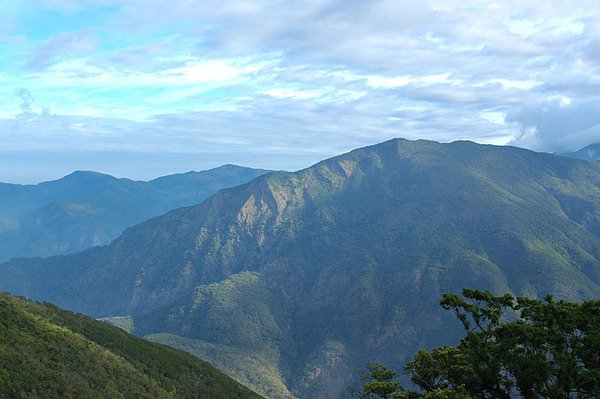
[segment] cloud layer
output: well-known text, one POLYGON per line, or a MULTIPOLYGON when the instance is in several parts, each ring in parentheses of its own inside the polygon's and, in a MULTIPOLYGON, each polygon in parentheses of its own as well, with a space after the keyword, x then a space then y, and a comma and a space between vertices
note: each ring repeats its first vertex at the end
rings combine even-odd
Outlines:
MULTIPOLYGON (((198 160, 196 169, 229 162, 274 168, 299 168, 342 151, 394 137, 423 138, 444 141, 467 139, 489 143, 512 144, 549 152, 577 149, 600 139, 600 12, 594 0, 551 2, 441 1, 408 2, 399 0, 216 1, 163 0, 13 0, 0 20, 4 30, 0 35, 0 156, 10 159, 71 148, 74 152, 103 154, 93 159, 111 159, 107 154, 176 154, 198 160)), ((142 166, 124 175, 148 177, 142 166)), ((108 172, 109 160, 89 167, 108 172)), ((54 173, 79 166, 74 162, 54 173)), ((12 180, 7 171, 0 180, 12 180)))

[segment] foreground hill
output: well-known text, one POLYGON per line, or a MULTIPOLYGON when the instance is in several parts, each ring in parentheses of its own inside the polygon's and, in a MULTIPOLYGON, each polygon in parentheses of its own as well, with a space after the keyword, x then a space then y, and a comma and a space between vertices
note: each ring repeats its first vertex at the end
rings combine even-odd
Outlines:
POLYGON ((0 265, 0 289, 58 303, 62 306, 98 316, 132 316, 135 332, 200 355, 256 390, 271 398, 346 398, 346 384, 367 360, 379 360, 397 369, 420 348, 457 341, 460 328, 437 306, 440 295, 467 287, 534 296, 549 294, 573 300, 600 297, 600 164, 508 147, 483 146, 468 142, 445 144, 423 141, 392 140, 375 146, 359 149, 295 173, 270 173, 242 186, 224 190, 197 206, 179 209, 132 228, 108 246, 65 257, 18 260, 0 265))
POLYGON ((175 208, 197 204, 220 189, 245 183, 268 171, 239 167, 231 164, 206 171, 187 173, 162 177, 148 182, 119 179, 99 173, 78 171, 59 180, 32 185, 0 184, 0 262, 19 256, 47 256, 77 252, 96 245, 107 244, 129 227, 175 208))
POLYGON ((0 397, 9 398, 23 397, 40 398, 252 398, 261 398, 206 363, 184 352, 142 340, 117 328, 82 315, 64 311, 52 305, 35 303, 0 293, 0 397))

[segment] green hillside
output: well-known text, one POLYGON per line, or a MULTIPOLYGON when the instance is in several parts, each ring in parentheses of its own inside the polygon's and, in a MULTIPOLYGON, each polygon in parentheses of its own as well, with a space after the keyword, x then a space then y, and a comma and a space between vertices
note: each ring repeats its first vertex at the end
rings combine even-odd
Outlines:
POLYGON ((107 244, 129 227, 175 208, 197 204, 221 189, 245 183, 268 171, 229 165, 201 172, 191 172, 162 177, 148 182, 119 179, 101 173, 77 171, 59 180, 32 185, 0 184, 0 262, 15 257, 48 256, 77 252, 94 246, 107 244))
POLYGON ((532 296, 551 294, 558 298, 580 300, 600 297, 600 164, 508 147, 485 146, 469 142, 443 144, 426 141, 393 140, 335 157, 295 173, 270 173, 241 186, 223 190, 197 206, 175 210, 130 229, 108 246, 65 257, 17 260, 0 265, 0 289, 45 300, 98 317, 131 316, 135 333, 196 353, 262 394, 274 398, 345 398, 347 383, 368 360, 381 361, 398 370, 419 348, 456 343, 462 332, 437 305, 443 292, 459 292, 463 287, 532 296))
POLYGON ((33 303, 21 298, 0 294, 0 397, 9 398, 254 398, 261 398, 206 363, 184 352, 142 340, 117 328, 82 315, 61 310, 52 305, 33 303))

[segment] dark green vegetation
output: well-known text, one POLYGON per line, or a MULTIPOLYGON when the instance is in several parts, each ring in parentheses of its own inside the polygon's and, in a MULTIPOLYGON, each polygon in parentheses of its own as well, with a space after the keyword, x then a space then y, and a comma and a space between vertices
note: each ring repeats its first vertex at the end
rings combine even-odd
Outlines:
POLYGON ((47 256, 77 252, 98 245, 107 244, 129 227, 170 210, 199 203, 220 189, 245 183, 268 171, 245 168, 232 165, 227 165, 207 171, 187 173, 162 177, 148 182, 118 179, 111 176, 92 172, 76 172, 59 180, 33 185, 17 185, 0 183, 0 261, 6 261, 12 257, 31 256, 47 256))
POLYGON ((456 347, 438 347, 429 352, 421 349, 404 368, 405 373, 410 374, 412 382, 420 387, 423 393, 406 392, 396 380, 397 374, 381 364, 370 364, 368 373, 361 374, 363 385, 360 395, 361 399, 415 398, 434 399, 452 398, 537 399, 594 399, 600 397, 600 300, 586 301, 581 304, 564 301, 554 301, 550 295, 543 300, 509 295, 495 296, 486 291, 464 290, 464 298, 454 294, 445 294, 441 302, 444 309, 452 311, 463 325, 466 335, 456 347))
POLYGON ((296 173, 270 173, 247 184, 222 191, 197 206, 177 210, 134 227, 107 246, 64 257, 18 260, 0 265, 0 288, 99 317, 132 316, 136 333, 192 352, 269 397, 342 398, 355 371, 371 359, 398 369, 420 349, 458 342, 462 329, 437 304, 443 292, 458 292, 465 287, 534 297, 551 293, 558 299, 585 300, 600 297, 600 164, 508 147, 483 146, 468 142, 445 144, 423 141, 392 140, 333 158, 296 173))
POLYGON ((586 160, 600 160, 600 143, 595 143, 597 144, 592 144, 572 153, 564 153, 560 155, 574 158, 586 160))
POLYGON ((202 398, 261 398, 205 362, 184 352, 140 339, 117 328, 85 316, 61 310, 53 305, 32 303, 26 300, 0 293, 0 397, 5 398, 202 398))

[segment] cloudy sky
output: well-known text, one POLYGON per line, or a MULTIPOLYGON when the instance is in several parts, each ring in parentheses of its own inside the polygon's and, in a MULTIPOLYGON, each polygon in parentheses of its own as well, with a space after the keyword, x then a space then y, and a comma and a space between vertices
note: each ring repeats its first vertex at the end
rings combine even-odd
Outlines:
POLYGON ((347 150, 396 137, 445 141, 467 139, 483 143, 510 144, 548 152, 573 150, 600 140, 600 4, 597 0, 507 1, 296 0, 0 0, 0 182, 34 182, 58 177, 76 169, 90 169, 128 177, 145 179, 168 173, 204 169, 226 163, 277 169, 298 169, 347 150))

